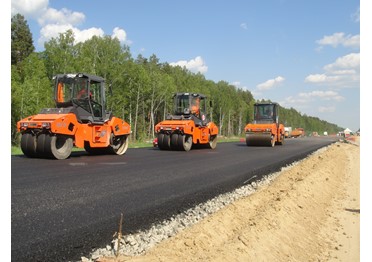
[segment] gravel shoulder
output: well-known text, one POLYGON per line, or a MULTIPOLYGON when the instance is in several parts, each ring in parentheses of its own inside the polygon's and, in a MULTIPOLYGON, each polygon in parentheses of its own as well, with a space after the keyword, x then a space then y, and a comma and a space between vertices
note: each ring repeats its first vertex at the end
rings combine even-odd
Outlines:
POLYGON ((189 226, 185 226, 174 234, 144 250, 137 255, 129 254, 125 250, 134 245, 129 238, 124 236, 122 240, 122 246, 123 254, 116 256, 107 254, 114 253, 114 249, 107 247, 106 256, 99 252, 91 258, 82 258, 82 261, 98 261, 102 262, 115 261, 258 261, 360 261, 360 157, 359 136, 350 143, 339 142, 320 150, 303 160, 288 168, 282 170, 263 183, 254 186, 254 192, 234 200, 189 226))

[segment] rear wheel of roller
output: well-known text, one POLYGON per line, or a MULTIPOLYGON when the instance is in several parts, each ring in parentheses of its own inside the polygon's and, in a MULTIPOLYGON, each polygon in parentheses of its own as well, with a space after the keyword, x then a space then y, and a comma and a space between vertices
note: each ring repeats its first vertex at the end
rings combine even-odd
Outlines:
POLYGON ((217 135, 213 135, 211 136, 210 137, 209 146, 211 149, 215 149, 217 145, 217 135))
POLYGON ((179 135, 178 140, 178 145, 180 149, 181 150, 186 151, 190 151, 192 147, 192 136, 184 134, 185 135, 179 135))
POLYGON ((51 137, 50 144, 51 151, 53 156, 57 159, 65 159, 69 157, 71 153, 73 145, 73 143, 72 138, 64 135, 55 135, 51 137))
POLYGON ((109 147, 114 154, 119 155, 124 155, 128 148, 129 140, 127 135, 118 136, 114 136, 112 133, 110 141, 111 145, 109 147))

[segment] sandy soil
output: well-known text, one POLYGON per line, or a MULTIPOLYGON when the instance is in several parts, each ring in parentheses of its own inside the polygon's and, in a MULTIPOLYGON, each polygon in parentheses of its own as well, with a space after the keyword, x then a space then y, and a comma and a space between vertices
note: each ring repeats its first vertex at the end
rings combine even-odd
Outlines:
POLYGON ((341 142, 334 144, 323 151, 309 157, 288 170, 284 171, 269 185, 260 189, 255 193, 231 204, 177 235, 162 242, 142 256, 136 257, 120 256, 116 258, 100 258, 100 262, 109 261, 346 261, 360 261, 360 155, 359 138, 353 144, 341 142))

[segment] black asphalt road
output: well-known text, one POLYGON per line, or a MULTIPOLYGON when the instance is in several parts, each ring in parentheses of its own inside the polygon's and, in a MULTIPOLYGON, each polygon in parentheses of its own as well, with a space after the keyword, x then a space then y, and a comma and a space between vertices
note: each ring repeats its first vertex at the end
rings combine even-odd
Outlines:
POLYGON ((277 171, 283 166, 303 158, 320 148, 335 142, 336 138, 323 137, 319 138, 309 138, 287 139, 285 146, 265 147, 247 147, 244 142, 219 143, 215 150, 205 149, 196 149, 188 152, 162 151, 156 148, 130 149, 122 156, 90 156, 82 152, 75 152, 69 159, 63 160, 32 159, 21 156, 11 156, 11 261, 77 261, 82 256, 88 256, 93 248, 103 247, 111 242, 113 234, 117 231, 121 213, 124 214, 123 233, 132 233, 140 229, 146 229, 153 223, 170 217, 219 194, 230 191, 242 185, 248 180, 252 181, 260 178, 264 175, 277 171))

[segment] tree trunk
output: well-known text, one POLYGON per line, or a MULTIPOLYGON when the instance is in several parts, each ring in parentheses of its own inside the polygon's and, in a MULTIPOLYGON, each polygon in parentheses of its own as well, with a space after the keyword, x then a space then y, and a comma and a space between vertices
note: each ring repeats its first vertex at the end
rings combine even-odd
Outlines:
POLYGON ((138 83, 137 94, 136 103, 135 116, 134 129, 133 131, 134 141, 138 140, 137 139, 137 130, 138 114, 139 106, 140 90, 140 86, 138 83))
POLYGON ((238 130, 238 134, 240 137, 242 130, 241 132, 242 128, 242 111, 240 111, 239 114, 238 130))
POLYGON ((149 130, 148 136, 152 138, 154 138, 154 122, 155 122, 154 118, 154 114, 155 92, 155 88, 153 83, 152 93, 151 95, 150 112, 149 130))
POLYGON ((220 134, 222 135, 223 132, 222 131, 224 118, 224 114, 222 112, 222 107, 220 107, 220 113, 219 126, 220 134))
POLYGON ((231 110, 229 110, 228 117, 228 125, 227 136, 230 137, 231 135, 231 110))
POLYGON ((213 108, 210 108, 210 122, 213 122, 213 108))
POLYGON ((164 101, 164 109, 163 120, 165 120, 166 116, 166 98, 164 101))

